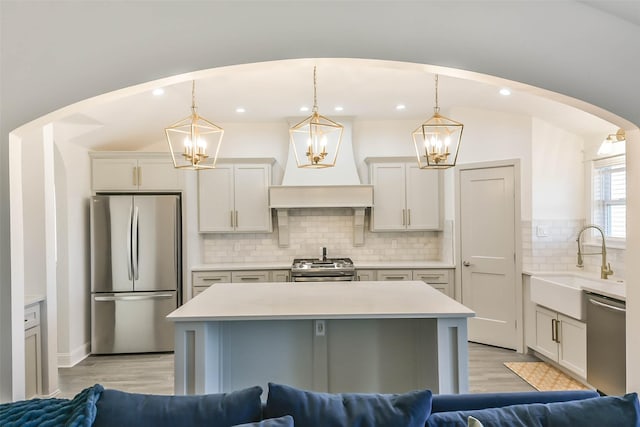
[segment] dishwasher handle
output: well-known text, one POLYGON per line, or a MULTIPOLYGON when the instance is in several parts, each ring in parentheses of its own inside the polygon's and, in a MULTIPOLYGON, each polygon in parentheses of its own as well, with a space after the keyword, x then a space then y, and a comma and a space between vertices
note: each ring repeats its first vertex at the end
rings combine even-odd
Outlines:
POLYGON ((626 308, 619 307, 611 305, 589 298, 590 303, 603 308, 608 309, 615 311, 626 313, 626 308))

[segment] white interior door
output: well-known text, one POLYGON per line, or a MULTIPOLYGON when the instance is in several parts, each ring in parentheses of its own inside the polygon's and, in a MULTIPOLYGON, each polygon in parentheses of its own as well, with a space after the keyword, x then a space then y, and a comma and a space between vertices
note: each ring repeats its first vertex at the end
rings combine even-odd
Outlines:
POLYGON ((515 241, 515 201, 514 166, 505 166, 480 169, 461 170, 460 175, 460 229, 462 269, 461 273, 462 303, 475 311, 477 316, 469 321, 468 340, 502 347, 517 349, 516 318, 515 241))

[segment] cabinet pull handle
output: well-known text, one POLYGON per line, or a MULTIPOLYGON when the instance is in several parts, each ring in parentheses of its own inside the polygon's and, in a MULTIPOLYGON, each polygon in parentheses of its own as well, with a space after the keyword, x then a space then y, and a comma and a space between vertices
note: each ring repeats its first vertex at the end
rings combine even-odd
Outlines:
POLYGON ((220 281, 223 279, 220 277, 209 277, 205 278, 202 278, 203 281, 220 281))
POLYGON ((551 322, 552 341, 557 342, 556 339, 555 332, 556 334, 556 329, 555 325, 556 319, 552 319, 551 322))
POLYGON ((246 276, 239 278, 243 281, 258 281, 260 278, 256 276, 246 276))
POLYGON ((384 280, 403 280, 406 278, 403 276, 386 276, 385 275, 384 280))
POLYGON ((134 167, 132 170, 132 177, 133 185, 136 186, 138 185, 138 178, 137 167, 134 167))
POLYGON ((402 225, 405 226, 406 224, 406 212, 404 208, 402 211, 402 225))
POLYGON ((408 209, 408 218, 407 225, 410 226, 411 224, 411 209, 408 209))
POLYGON ((235 226, 238 227, 238 212, 236 209, 235 214, 235 226))
POLYGON ((555 330, 556 342, 559 343, 560 343, 559 330, 560 321, 558 320, 556 320, 555 326, 555 330))

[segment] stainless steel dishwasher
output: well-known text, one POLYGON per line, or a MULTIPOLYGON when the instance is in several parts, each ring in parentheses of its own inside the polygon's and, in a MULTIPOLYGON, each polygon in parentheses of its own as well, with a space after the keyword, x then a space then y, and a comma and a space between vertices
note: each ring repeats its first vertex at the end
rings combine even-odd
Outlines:
POLYGON ((622 395, 626 393, 626 305, 624 301, 588 292, 585 295, 587 306, 587 382, 593 386, 600 392, 607 395, 622 395))

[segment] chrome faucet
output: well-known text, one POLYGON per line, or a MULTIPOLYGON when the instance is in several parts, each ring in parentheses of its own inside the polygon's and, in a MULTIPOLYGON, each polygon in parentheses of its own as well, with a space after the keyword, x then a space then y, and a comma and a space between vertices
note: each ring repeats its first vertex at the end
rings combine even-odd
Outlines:
POLYGON ((595 225, 586 225, 579 231, 578 236, 576 240, 578 246, 577 259, 577 267, 581 268, 584 266, 583 261, 583 255, 596 255, 601 254, 601 279, 607 279, 609 275, 613 274, 610 263, 607 263, 606 258, 606 246, 604 232, 599 226, 595 225), (602 239, 601 253, 583 253, 581 244, 580 239, 583 232, 590 228, 594 228, 600 232, 602 239))

